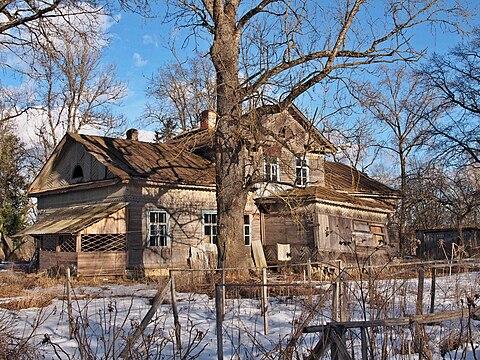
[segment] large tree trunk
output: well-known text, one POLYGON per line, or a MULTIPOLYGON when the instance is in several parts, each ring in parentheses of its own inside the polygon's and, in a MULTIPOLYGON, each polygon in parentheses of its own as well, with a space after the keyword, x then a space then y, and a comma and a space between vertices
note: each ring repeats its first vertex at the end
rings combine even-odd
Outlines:
POLYGON ((218 224, 219 266, 227 268, 235 267, 246 268, 251 264, 250 248, 244 245, 243 234, 243 216, 247 198, 247 192, 244 186, 245 165, 241 127, 242 111, 242 93, 239 85, 238 70, 240 38, 235 29, 235 10, 227 5, 224 12, 218 13, 216 20, 217 25, 214 42, 211 48, 211 55, 217 74, 217 119, 216 140, 216 173, 218 224))

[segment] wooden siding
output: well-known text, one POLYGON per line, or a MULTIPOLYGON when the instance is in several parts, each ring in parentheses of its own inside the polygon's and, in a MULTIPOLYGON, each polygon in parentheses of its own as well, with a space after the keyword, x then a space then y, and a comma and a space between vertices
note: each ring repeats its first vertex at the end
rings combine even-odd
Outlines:
POLYGON ((203 244, 202 231, 202 210, 216 210, 215 191, 184 189, 168 189, 152 186, 139 186, 132 185, 129 190, 129 267, 134 268, 140 267, 151 268, 170 266, 175 267, 189 267, 190 247, 203 244), (169 216, 169 246, 165 248, 159 247, 148 247, 148 220, 147 216, 148 210, 166 210, 169 216))
POLYGON ((124 275, 126 266, 126 252, 106 252, 86 253, 66 252, 44 251, 39 251, 39 271, 45 271, 51 268, 59 267, 60 268, 65 268, 69 266, 76 266, 77 270, 77 275, 86 276, 97 276, 102 275, 106 276, 111 275, 124 275))
POLYGON ((274 245, 278 243, 300 245, 307 245, 314 246, 314 241, 312 224, 305 219, 295 219, 290 216, 281 214, 264 214, 265 224, 265 236, 263 244, 266 245, 274 245))
POLYGON ((74 265, 76 266, 77 262, 77 254, 79 253, 73 252, 65 252, 47 251, 39 250, 39 271, 45 271, 51 268, 58 267, 66 267, 74 265))
POLYGON ((78 275, 87 276, 97 276, 104 275, 102 276, 115 275, 124 275, 126 267, 126 252, 94 252, 92 253, 78 253, 77 271, 78 275))
MULTIPOLYGON (((295 217, 287 213, 282 214, 278 208, 276 213, 262 214, 264 225, 264 234, 262 243, 264 247, 268 264, 277 264, 277 244, 290 244, 292 263, 304 262, 310 259, 314 261, 331 261, 337 259, 342 259, 346 261, 352 261, 357 255, 364 260, 377 250, 378 243, 374 243, 373 237, 362 239, 349 246, 345 244, 352 241, 354 222, 365 222, 367 226, 382 227, 385 239, 388 243, 388 235, 386 229, 387 215, 385 214, 322 204, 306 205, 302 212, 298 209, 295 217)), ((379 251, 380 256, 386 256, 386 251, 379 251)))
POLYGON ((463 245, 462 243, 458 229, 430 230, 417 231, 417 238, 420 243, 417 251, 417 255, 428 260, 443 260, 452 258, 452 250, 454 259, 461 257, 475 256, 479 256, 480 252, 480 230, 478 229, 467 228, 462 230, 463 240, 463 245), (458 246, 463 246, 464 247, 460 250, 458 246), (453 244, 457 244, 454 248, 453 244))
POLYGON ((107 170, 107 168, 85 150, 82 145, 69 139, 65 138, 65 146, 48 161, 42 171, 42 177, 37 178, 34 183, 34 188, 30 189, 33 191, 46 190, 56 188, 81 182, 87 182, 113 178, 113 174, 107 170), (77 165, 81 166, 83 173, 83 178, 72 179, 74 169, 77 165))
POLYGON ((95 223, 81 231, 80 234, 125 234, 127 231, 127 211, 126 207, 125 207, 95 223))
POLYGON ((124 202, 126 198, 126 194, 128 191, 128 187, 121 183, 113 185, 88 189, 81 189, 83 188, 73 189, 60 193, 37 196, 38 200, 37 206, 40 215, 44 212, 55 211, 55 208, 64 207, 71 205, 75 205, 100 202, 124 202))

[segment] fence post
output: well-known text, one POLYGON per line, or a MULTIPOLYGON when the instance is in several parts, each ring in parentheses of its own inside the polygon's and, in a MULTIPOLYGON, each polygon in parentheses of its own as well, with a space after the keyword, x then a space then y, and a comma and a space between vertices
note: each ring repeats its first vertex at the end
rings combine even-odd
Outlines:
POLYGON ((217 360, 223 360, 223 314, 222 312, 223 284, 215 284, 215 296, 216 318, 216 325, 217 347, 217 360))
POLYGON ((71 291, 71 280, 70 267, 66 267, 66 282, 67 302, 68 321, 69 323, 69 338, 73 340, 73 334, 74 330, 73 321, 72 302, 71 291))
POLYGON ((423 314, 423 299, 425 272, 424 268, 419 266, 418 271, 418 281, 417 292, 416 311, 416 315, 420 315, 423 314))
POLYGON ((268 298, 267 285, 266 287, 267 281, 267 269, 263 267, 262 272, 262 298, 261 296, 262 302, 262 311, 264 322, 264 334, 267 335, 268 333, 268 298))
POLYGON ((225 289, 226 288, 222 285, 225 284, 225 270, 222 266, 221 275, 222 290, 221 293, 222 296, 221 301, 221 310, 222 320, 224 320, 225 314, 226 293, 225 289))
POLYGON ((182 350, 181 339, 181 325, 180 325, 178 312, 176 294, 175 284, 173 272, 172 270, 169 270, 169 274, 171 287, 171 296, 172 306, 174 321, 175 329, 176 345, 178 350, 182 350))
POLYGON ((362 360, 368 360, 367 352, 368 342, 367 344, 367 339, 366 328, 362 326, 360 329, 361 331, 361 350, 362 360))
POLYGON ((431 280, 430 299, 430 313, 434 313, 435 300, 436 284, 436 269, 437 268, 433 267, 431 269, 431 280))
POLYGON ((340 290, 339 287, 339 283, 338 276, 337 278, 332 284, 333 295, 332 304, 332 319, 335 323, 339 321, 339 294, 340 290))
POLYGON ((312 260, 308 259, 307 264, 307 272, 308 284, 311 285, 312 279, 312 270, 311 261, 312 260))
MULTIPOLYGON (((418 269, 418 281, 417 292, 416 311, 416 315, 420 315, 423 314, 423 299, 424 285, 425 271, 422 265, 418 269)), ((420 360, 423 358, 424 342, 424 338, 425 334, 424 330, 424 326, 416 323, 415 327, 416 331, 415 332, 415 341, 416 349, 418 353, 418 359, 420 360)))

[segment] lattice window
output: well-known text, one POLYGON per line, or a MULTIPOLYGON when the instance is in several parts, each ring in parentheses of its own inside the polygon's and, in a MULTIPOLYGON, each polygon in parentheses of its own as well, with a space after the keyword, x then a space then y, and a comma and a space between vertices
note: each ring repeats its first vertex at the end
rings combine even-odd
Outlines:
POLYGON ((76 250, 76 237, 71 235, 67 235, 63 236, 60 236, 59 240, 60 242, 60 250, 64 252, 75 252, 76 250))
POLYGON ((89 234, 81 236, 81 252, 97 252, 120 251, 126 251, 126 234, 89 234))
POLYGON ((39 237, 39 246, 41 250, 48 251, 56 251, 59 241, 59 237, 56 235, 44 235, 39 237))

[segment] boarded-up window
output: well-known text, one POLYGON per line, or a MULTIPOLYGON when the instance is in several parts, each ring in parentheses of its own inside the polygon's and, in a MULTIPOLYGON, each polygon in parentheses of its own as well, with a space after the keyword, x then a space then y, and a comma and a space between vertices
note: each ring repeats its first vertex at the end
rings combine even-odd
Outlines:
POLYGON ((377 225, 370 225, 370 230, 373 235, 373 241, 376 243, 381 243, 385 241, 384 229, 383 226, 377 225))
POLYGON ((354 221, 354 230, 355 232, 359 232, 370 233, 370 228, 367 222, 354 221))

